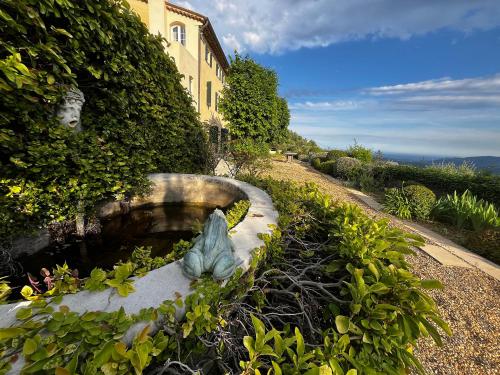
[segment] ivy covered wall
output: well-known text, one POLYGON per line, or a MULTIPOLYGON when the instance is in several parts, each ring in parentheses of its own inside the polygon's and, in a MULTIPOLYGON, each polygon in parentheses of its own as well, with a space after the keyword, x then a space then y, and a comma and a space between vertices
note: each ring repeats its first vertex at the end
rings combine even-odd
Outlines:
POLYGON ((147 29, 123 0, 3 0, 0 4, 0 156, 0 237, 11 236, 20 230, 42 226, 50 222, 74 218, 79 200, 84 202, 87 210, 103 199, 118 198, 143 191, 147 186, 146 174, 152 172, 199 172, 205 163, 205 136, 190 98, 181 85, 180 76, 173 61, 163 52, 162 39, 149 34, 147 29), (55 112, 69 86, 77 86, 85 95, 82 117, 83 132, 76 133, 59 124, 55 112))

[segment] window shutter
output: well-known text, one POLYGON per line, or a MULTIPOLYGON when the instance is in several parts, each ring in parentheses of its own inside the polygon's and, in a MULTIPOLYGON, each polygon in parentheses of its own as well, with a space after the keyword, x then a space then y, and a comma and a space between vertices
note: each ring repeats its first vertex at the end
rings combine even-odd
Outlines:
POLYGON ((212 83, 213 82, 209 81, 207 83, 207 106, 210 107, 211 107, 211 103, 212 87, 212 83))

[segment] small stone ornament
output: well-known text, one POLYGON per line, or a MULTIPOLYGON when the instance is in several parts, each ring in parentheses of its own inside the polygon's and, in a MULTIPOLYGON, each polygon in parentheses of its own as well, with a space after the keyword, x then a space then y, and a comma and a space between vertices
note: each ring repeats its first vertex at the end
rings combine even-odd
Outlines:
POLYGON ((234 256, 234 245, 228 234, 228 225, 224 213, 217 208, 209 217, 204 227, 203 233, 195 239, 193 248, 184 256, 183 265, 183 270, 186 276, 192 279, 200 278, 203 272, 212 272, 214 280, 222 280, 228 278, 234 273, 236 266, 236 262, 234 256))
POLYGON ((82 130, 80 118, 82 108, 85 101, 83 92, 76 88, 70 88, 66 93, 63 99, 63 103, 61 104, 57 111, 57 116, 62 124, 72 129, 77 132, 83 131, 82 130))

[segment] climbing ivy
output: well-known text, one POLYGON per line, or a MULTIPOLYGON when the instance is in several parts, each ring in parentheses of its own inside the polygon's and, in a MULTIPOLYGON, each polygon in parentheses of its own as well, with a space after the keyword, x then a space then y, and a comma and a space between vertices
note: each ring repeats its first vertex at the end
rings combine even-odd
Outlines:
POLYGON ((181 85, 179 74, 172 59, 165 54, 161 38, 149 34, 147 28, 123 0, 5 0, 0 3, 0 115, 0 239, 13 236, 18 232, 73 218, 81 201, 88 212, 99 201, 126 197, 131 194, 144 192, 147 188, 147 172, 197 172, 203 168, 205 157, 205 136, 190 97, 181 85), (85 95, 82 117, 83 132, 76 134, 59 124, 55 113, 65 91, 72 86, 78 86, 85 95))

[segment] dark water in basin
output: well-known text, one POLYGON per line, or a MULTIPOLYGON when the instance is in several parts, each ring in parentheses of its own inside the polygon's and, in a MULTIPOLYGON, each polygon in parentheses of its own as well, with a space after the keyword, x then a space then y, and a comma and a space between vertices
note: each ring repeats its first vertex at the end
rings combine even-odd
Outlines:
POLYGON ((195 234, 194 228, 205 221, 215 208, 198 205, 170 205, 134 209, 128 214, 115 217, 105 221, 101 221, 101 234, 92 236, 88 236, 83 240, 73 238, 62 244, 55 244, 41 250, 35 254, 22 256, 16 259, 23 267, 23 274, 16 277, 9 277, 10 285, 15 288, 11 296, 17 299, 21 285, 29 285, 27 277, 27 271, 41 280, 40 271, 42 267, 52 270, 56 264, 63 265, 65 261, 71 269, 78 269, 80 277, 87 277, 95 266, 110 270, 119 261, 127 261, 136 247, 141 246, 148 246, 152 248, 151 256, 164 256, 172 250, 174 244, 180 240, 191 240, 195 234))

